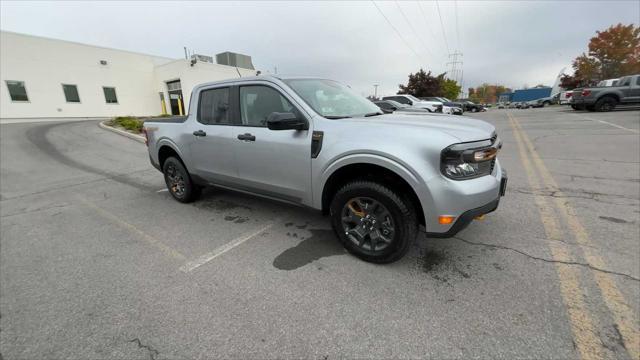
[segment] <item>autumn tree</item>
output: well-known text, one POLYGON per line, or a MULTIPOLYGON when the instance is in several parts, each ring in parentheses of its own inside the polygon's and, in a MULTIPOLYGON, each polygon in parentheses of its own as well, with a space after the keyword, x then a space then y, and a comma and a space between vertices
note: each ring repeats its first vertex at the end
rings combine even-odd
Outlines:
POLYGON ((509 92, 512 90, 502 85, 492 85, 485 83, 477 87, 469 89, 469 97, 471 101, 478 103, 495 103, 501 93, 509 92))
POLYGON ((561 80, 561 86, 566 89, 572 89, 576 87, 591 85, 603 79, 617 78, 622 76, 640 73, 640 28, 632 24, 628 25, 618 24, 603 31, 597 31, 595 36, 591 38, 588 47, 588 53, 583 53, 574 60, 572 64, 574 75, 562 75, 561 80))

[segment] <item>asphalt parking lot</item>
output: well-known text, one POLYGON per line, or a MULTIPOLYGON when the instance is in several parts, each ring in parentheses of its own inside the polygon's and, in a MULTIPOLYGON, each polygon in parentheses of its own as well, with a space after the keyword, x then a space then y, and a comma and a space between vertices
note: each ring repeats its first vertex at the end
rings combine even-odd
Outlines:
POLYGON ((638 358, 640 349, 640 110, 600 113, 578 112, 562 107, 521 110, 491 110, 474 116, 494 124, 505 145, 499 159, 509 172, 509 187, 498 210, 450 239, 419 238, 413 250, 401 261, 387 265, 371 265, 345 253, 334 237, 327 218, 308 210, 218 189, 208 189, 201 200, 188 206, 174 201, 165 190, 162 175, 149 164, 145 145, 98 128, 96 121, 0 125, 0 350, 2 359, 68 358, 73 359, 121 358, 132 359, 197 358, 557 358, 638 358))

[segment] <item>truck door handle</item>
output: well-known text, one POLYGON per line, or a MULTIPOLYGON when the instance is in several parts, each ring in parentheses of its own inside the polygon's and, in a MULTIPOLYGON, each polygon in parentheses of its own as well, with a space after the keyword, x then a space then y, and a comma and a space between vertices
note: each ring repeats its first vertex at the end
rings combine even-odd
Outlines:
POLYGON ((247 141, 255 141, 256 139, 257 138, 253 135, 249 133, 244 133, 246 134, 240 134, 236 137, 240 140, 247 141))
POLYGON ((195 136, 202 137, 206 136, 206 132, 202 130, 196 130, 198 131, 194 131, 193 134, 195 136))

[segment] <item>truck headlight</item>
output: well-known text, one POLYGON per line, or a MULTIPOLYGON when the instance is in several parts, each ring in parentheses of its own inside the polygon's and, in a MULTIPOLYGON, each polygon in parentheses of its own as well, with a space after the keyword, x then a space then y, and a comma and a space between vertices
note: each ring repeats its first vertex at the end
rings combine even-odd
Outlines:
POLYGON ((441 154, 441 171, 444 176, 454 180, 463 180, 475 178, 491 174, 497 154, 502 145, 500 141, 495 136, 490 139, 481 141, 456 144, 450 146, 444 149, 441 154))

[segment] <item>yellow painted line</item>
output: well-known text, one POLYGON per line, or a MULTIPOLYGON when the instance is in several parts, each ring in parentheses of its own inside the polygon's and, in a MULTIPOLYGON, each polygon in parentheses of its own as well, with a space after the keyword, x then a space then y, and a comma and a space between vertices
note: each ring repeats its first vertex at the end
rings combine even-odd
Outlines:
MULTIPOLYGON (((562 200, 564 194, 560 191, 557 183, 535 149, 531 141, 521 128, 518 120, 512 116, 513 124, 522 137, 542 178, 549 190, 556 192, 555 204, 561 216, 568 226, 583 252, 585 259, 591 266, 602 269, 607 268, 606 263, 600 255, 595 252, 595 247, 587 231, 581 223, 574 208, 562 200)), ((636 313, 624 297, 622 293, 618 288, 612 275, 597 271, 592 271, 605 303, 611 312, 621 334, 626 348, 632 359, 640 359, 640 331, 636 313)))
MULTIPOLYGON (((602 344, 598 335, 584 299, 584 295, 580 285, 578 269, 561 263, 556 263, 556 271, 558 275, 562 297, 566 307, 575 343, 581 358, 585 360, 600 359, 604 357, 602 344)), ((556 218, 554 209, 542 195, 533 195, 547 238, 554 240, 562 240, 562 232, 556 218)), ((540 182, 527 155, 522 138, 509 113, 507 113, 518 146, 519 154, 526 172, 529 184, 532 190, 539 189, 540 182)), ((553 259, 557 261, 572 261, 569 250, 562 243, 555 241, 547 241, 553 259)))
POLYGON ((139 236, 143 240, 149 244, 157 248, 170 257, 177 260, 182 261, 186 261, 186 256, 185 256, 176 250, 164 244, 152 236, 139 229, 135 226, 121 219, 117 216, 110 212, 97 206, 97 205, 90 201, 78 196, 78 200, 88 207, 92 209, 98 214, 125 229, 139 236))

